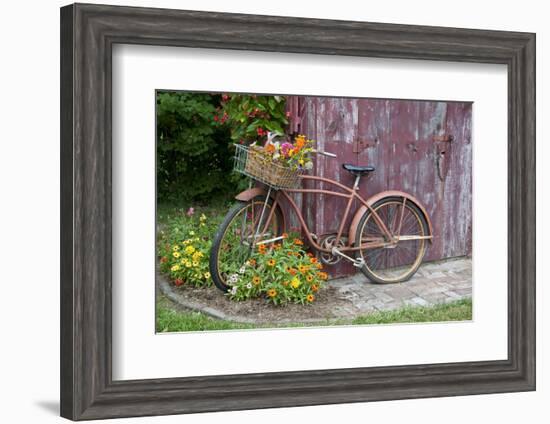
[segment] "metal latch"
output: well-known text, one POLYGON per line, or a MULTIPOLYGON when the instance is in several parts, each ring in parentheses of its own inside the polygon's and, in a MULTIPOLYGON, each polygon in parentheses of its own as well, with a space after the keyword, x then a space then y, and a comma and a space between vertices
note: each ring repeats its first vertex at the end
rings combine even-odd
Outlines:
POLYGON ((454 142, 454 136, 449 134, 449 135, 433 135, 433 141, 436 142, 436 163, 437 173, 440 180, 444 181, 448 171, 448 163, 449 159, 445 160, 445 155, 450 147, 453 140, 454 142))
POLYGON ((364 150, 369 148, 374 147, 379 143, 379 140, 377 136, 374 140, 356 139, 353 142, 353 153, 360 153, 364 150))

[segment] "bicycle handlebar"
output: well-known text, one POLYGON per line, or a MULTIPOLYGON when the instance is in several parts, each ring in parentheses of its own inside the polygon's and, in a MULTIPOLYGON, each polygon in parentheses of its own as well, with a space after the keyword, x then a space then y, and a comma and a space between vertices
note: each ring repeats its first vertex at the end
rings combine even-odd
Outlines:
POLYGON ((314 152, 328 157, 336 158, 337 156, 336 154, 328 152, 322 151, 314 150, 314 152))

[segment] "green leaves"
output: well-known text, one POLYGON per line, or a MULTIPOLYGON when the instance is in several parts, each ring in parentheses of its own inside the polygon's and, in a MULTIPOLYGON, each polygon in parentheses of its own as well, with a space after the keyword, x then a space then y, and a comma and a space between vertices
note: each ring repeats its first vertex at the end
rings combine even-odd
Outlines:
POLYGON ((227 116, 222 124, 228 126, 231 134, 231 138, 234 143, 241 143, 249 144, 257 140, 261 145, 265 141, 268 131, 284 134, 288 121, 286 117, 286 98, 281 96, 265 96, 233 94, 231 95, 223 95, 222 107, 219 112, 220 122, 223 115, 227 116))
POLYGON ((226 126, 217 125, 214 119, 222 97, 216 94, 181 92, 159 92, 156 99, 157 125, 157 193, 160 201, 192 200, 208 198, 219 193, 226 193, 235 190, 235 180, 228 177, 232 169, 232 154, 228 141, 230 139, 229 130, 226 126))

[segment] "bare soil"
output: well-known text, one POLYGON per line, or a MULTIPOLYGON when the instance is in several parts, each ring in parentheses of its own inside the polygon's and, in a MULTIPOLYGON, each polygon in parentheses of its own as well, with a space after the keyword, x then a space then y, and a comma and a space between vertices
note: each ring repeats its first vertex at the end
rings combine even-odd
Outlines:
MULTIPOLYGON (((276 306, 270 303, 264 298, 251 299, 244 301, 232 301, 218 289, 214 287, 203 287, 183 286, 177 287, 167 282, 161 290, 166 295, 177 305, 186 309, 198 310, 207 313, 212 310, 223 313, 225 319, 243 322, 266 323, 280 324, 285 323, 297 323, 320 322, 337 318, 342 318, 341 314, 334 313, 344 307, 349 308, 349 302, 338 298, 335 288, 328 286, 320 290, 317 294, 315 302, 303 305, 299 304, 291 304, 276 306)), ((164 279, 161 275, 156 279, 164 279)))

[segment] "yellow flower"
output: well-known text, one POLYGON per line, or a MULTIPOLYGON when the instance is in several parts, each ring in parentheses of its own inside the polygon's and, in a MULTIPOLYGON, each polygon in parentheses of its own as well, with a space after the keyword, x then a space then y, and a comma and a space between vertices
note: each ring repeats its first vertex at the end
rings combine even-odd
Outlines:
POLYGON ((277 262, 273 259, 271 259, 267 261, 267 265, 273 267, 276 263, 277 262))
POLYGON ((198 267, 199 265, 200 264, 196 261, 193 261, 192 263, 193 267, 198 267))
POLYGON ((204 213, 200 216, 199 220, 202 222, 206 221, 207 219, 206 215, 204 213))
POLYGON ((180 270, 180 266, 176 264, 177 265, 174 265, 171 267, 171 271, 174 272, 176 272, 180 270))
POLYGON ((252 280, 253 284, 256 285, 260 284, 261 280, 260 277, 256 276, 254 276, 252 280))
POLYGON ((299 162, 300 165, 304 165, 304 160, 302 159, 300 159, 299 162))
POLYGON ((178 258, 182 255, 177 251, 174 251, 176 252, 173 252, 173 256, 174 258, 178 258))
POLYGON ((186 240, 182 242, 183 245, 187 245, 192 241, 189 239, 186 240))
POLYGON ((294 277, 291 281, 291 286, 296 289, 300 286, 301 282, 300 281, 297 277, 294 277))
POLYGON ((178 245, 174 245, 172 249, 173 249, 174 252, 179 250, 179 246, 178 245))
POLYGON ((309 274, 306 276, 306 280, 309 282, 311 282, 313 280, 313 276, 309 274))
POLYGON ((200 259, 204 256, 202 252, 198 251, 196 251, 193 255, 192 257, 194 261, 198 261, 200 259))
POLYGON ((211 276, 210 272, 206 272, 205 274, 204 272, 204 278, 206 279, 210 279, 211 277, 211 276))
POLYGON ((308 302, 313 302, 315 298, 316 297, 312 294, 308 294, 306 298, 308 302))
POLYGON ((185 248, 185 252, 189 255, 193 254, 194 253, 196 249, 192 246, 190 245, 185 248))
POLYGON ((268 296, 273 298, 274 297, 277 295, 277 291, 274 289, 269 289, 267 292, 268 296))
POLYGON ((186 267, 189 268, 193 265, 192 264, 190 261, 187 261, 185 264, 186 267))

